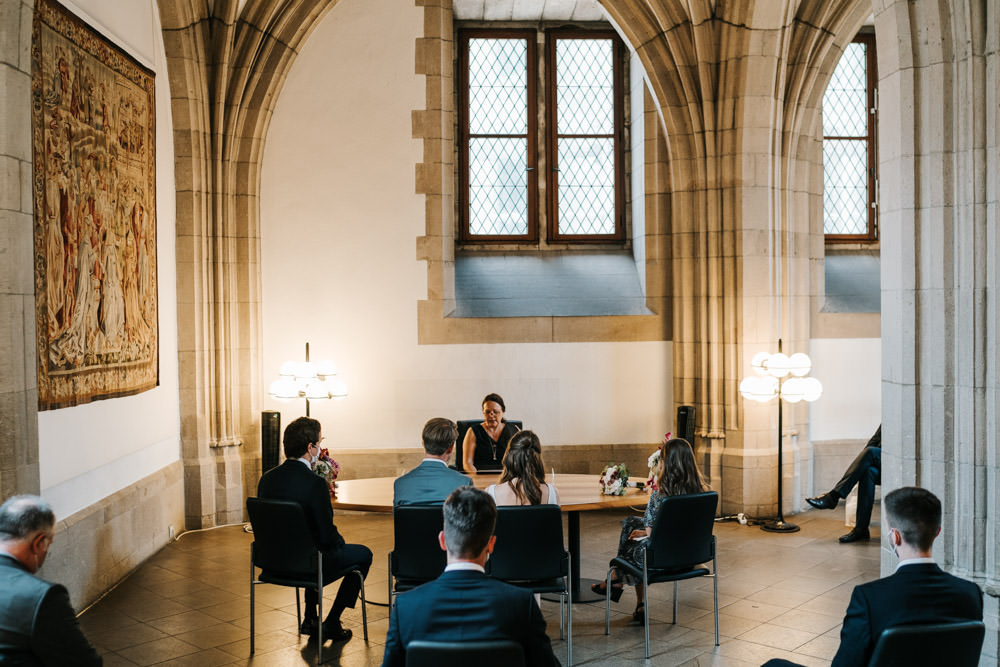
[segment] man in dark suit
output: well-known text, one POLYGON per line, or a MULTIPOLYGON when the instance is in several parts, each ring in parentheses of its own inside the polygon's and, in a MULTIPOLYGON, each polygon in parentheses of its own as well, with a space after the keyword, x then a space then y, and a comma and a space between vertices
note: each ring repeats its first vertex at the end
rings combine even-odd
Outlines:
MULTIPOLYGON (((942 511, 939 499, 929 491, 918 487, 904 487, 887 494, 883 500, 886 527, 885 533, 890 548, 900 560, 893 575, 855 587, 843 623, 840 646, 832 662, 832 667, 851 667, 868 665, 876 643, 885 629, 901 625, 937 623, 953 621, 983 620, 983 593, 976 584, 943 572, 931 558, 933 540, 940 534, 942 511)), ((764 664, 768 667, 795 665, 785 660, 773 660, 764 664)))
MULTIPOLYGON (((299 417, 286 427, 283 438, 283 447, 286 459, 281 465, 265 473, 258 485, 258 497, 267 499, 290 500, 302 506, 317 546, 324 551, 323 565, 324 573, 338 571, 352 566, 357 567, 366 577, 372 561, 372 552, 363 545, 347 544, 334 525, 328 484, 311 470, 312 462, 319 453, 322 439, 320 422, 307 417, 299 417)), ((360 584, 354 575, 343 578, 332 607, 323 624, 323 638, 335 641, 345 641, 351 637, 351 631, 342 627, 340 616, 346 607, 354 608, 360 592, 360 584)), ((300 633, 315 636, 318 632, 318 596, 313 589, 305 589, 305 616, 300 627, 300 633)))
POLYGON ((472 481, 469 477, 449 468, 448 462, 454 450, 457 436, 457 427, 453 421, 442 418, 432 418, 425 424, 422 434, 422 441, 425 452, 425 457, 419 466, 394 481, 394 505, 413 505, 442 503, 454 489, 464 485, 471 485, 472 481))
POLYGON ((49 582, 34 576, 44 562, 53 539, 55 517, 47 503, 38 496, 13 496, 0 506, 0 664, 60 666, 100 666, 104 662, 80 630, 66 589, 61 585, 49 582))
POLYGON ((439 536, 440 545, 447 553, 447 568, 439 578, 398 596, 391 611, 383 667, 405 665, 405 649, 414 640, 444 641, 513 640, 522 645, 527 666, 559 666, 545 631, 545 622, 531 592, 487 577, 484 572, 484 565, 495 544, 494 530, 497 512, 493 500, 484 492, 466 485, 453 491, 443 505, 444 529, 439 536))
POLYGON ((813 498, 806 498, 806 502, 816 509, 833 509, 837 507, 839 500, 847 497, 856 484, 858 487, 858 497, 855 526, 851 531, 839 538, 841 544, 870 539, 869 529, 875 494, 875 486, 881 483, 881 425, 864 448, 854 460, 831 491, 813 498))

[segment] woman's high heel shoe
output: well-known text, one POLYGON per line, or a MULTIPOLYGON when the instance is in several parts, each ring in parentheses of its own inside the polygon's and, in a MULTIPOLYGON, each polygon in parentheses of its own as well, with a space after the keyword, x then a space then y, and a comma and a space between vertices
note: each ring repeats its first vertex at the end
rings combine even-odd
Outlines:
POLYGON ((632 618, 633 622, 637 622, 640 623, 644 622, 645 614, 645 607, 644 602, 638 602, 636 607, 633 613, 632 618))
MULTIPOLYGON (((612 601, 617 603, 620 599, 624 589, 621 583, 612 582, 610 597, 612 601)), ((594 593, 602 596, 607 595, 606 582, 603 581, 592 584, 591 588, 594 593)))

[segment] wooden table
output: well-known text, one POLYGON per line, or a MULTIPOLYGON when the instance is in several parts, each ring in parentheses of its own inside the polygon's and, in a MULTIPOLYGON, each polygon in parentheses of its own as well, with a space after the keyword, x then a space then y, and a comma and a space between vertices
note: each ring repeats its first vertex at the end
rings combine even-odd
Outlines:
MULTIPOLYGON (((601 494, 597 474, 557 474, 547 479, 557 487, 561 507, 568 515, 568 538, 572 569, 571 584, 574 602, 592 602, 604 599, 591 591, 590 585, 600 580, 580 578, 580 528, 579 513, 583 511, 634 506, 646 506, 649 492, 629 488, 625 496, 608 496, 601 494)), ((337 497, 332 502, 335 509, 392 513, 394 477, 337 481, 337 497)), ((472 478, 475 486, 482 489, 497 482, 499 475, 487 474, 473 474, 472 478)))

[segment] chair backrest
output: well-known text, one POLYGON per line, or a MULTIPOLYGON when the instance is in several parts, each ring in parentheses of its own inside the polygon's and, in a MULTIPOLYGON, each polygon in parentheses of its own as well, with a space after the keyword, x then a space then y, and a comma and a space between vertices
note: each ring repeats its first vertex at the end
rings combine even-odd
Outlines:
POLYGON ((247 509, 254 535, 253 564, 265 571, 304 574, 316 571, 318 548, 313 539, 302 507, 293 501, 255 498, 251 497, 247 499, 247 509))
POLYGON ((443 572, 446 564, 446 553, 440 548, 438 537, 443 528, 443 516, 441 504, 426 506, 397 506, 393 508, 394 542, 390 563, 390 573, 397 578, 429 581, 436 578, 443 572))
POLYGON ((981 620, 932 624, 917 624, 891 627, 883 631, 876 644, 869 667, 881 667, 919 665, 947 665, 951 667, 975 667, 979 664, 981 648, 984 640, 985 626, 981 620))
POLYGON ((406 667, 467 667, 472 664, 478 667, 517 667, 525 665, 524 653, 520 644, 512 640, 497 640, 466 642, 442 642, 414 640, 406 648, 406 667))
MULTIPOLYGON (((455 468, 459 470, 463 470, 463 441, 466 433, 472 426, 483 422, 483 417, 474 419, 460 420, 456 422, 458 432, 455 451, 455 468)), ((515 425, 519 431, 523 429, 523 424, 521 420, 513 420, 505 419, 502 421, 515 425)))
POLYGON ((658 514, 649 538, 646 555, 647 567, 657 569, 684 569, 712 560, 714 553, 713 531, 715 514, 718 501, 718 493, 714 491, 700 493, 666 497, 658 514))
POLYGON ((563 543, 562 514, 559 505, 536 505, 532 506, 499 506, 495 531, 496 539, 494 550, 486 564, 487 575, 507 581, 530 581, 566 576, 568 567, 566 553, 563 543))

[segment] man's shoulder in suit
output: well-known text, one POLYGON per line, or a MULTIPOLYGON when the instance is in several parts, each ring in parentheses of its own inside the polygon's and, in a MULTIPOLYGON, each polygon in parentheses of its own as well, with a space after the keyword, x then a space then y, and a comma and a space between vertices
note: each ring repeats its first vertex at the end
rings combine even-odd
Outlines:
POLYGON ((394 504, 399 505, 436 503, 443 502, 451 491, 460 486, 473 484, 471 478, 450 468, 445 463, 429 460, 424 460, 416 467, 398 478, 394 482, 394 504))

